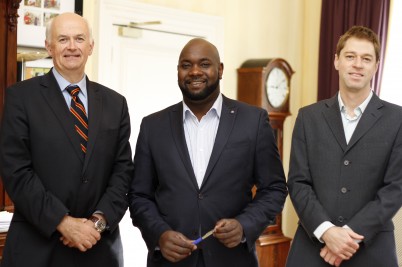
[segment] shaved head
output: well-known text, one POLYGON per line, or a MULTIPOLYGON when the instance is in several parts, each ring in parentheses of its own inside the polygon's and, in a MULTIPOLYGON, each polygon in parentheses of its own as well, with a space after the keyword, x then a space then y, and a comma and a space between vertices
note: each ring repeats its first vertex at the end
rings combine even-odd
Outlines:
POLYGON ((205 49, 209 51, 209 55, 211 58, 211 60, 213 60, 219 64, 220 62, 220 58, 218 50, 215 45, 214 45, 206 40, 201 38, 195 38, 191 40, 190 40, 183 48, 180 54, 179 61, 179 63, 184 54, 188 52, 188 50, 199 49, 197 50, 204 49, 205 49))

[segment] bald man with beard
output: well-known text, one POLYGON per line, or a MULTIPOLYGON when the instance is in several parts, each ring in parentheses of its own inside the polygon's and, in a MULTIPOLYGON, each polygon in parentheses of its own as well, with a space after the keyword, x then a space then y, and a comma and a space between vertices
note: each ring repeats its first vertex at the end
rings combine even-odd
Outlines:
POLYGON ((216 47, 204 39, 195 38, 189 41, 181 52, 178 63, 178 84, 183 96, 183 101, 144 118, 141 124, 134 160, 134 176, 129 193, 129 203, 133 225, 139 228, 148 248, 147 267, 173 266, 194 267, 198 266, 215 267, 229 266, 248 267, 258 267, 255 246, 255 242, 261 233, 282 209, 287 193, 284 172, 271 126, 266 111, 228 98, 221 94, 219 84, 223 74, 223 67, 216 47), (213 236, 209 237, 197 244, 193 242, 212 229, 214 230, 213 236), (252 187, 257 186, 257 192, 253 199, 252 187))

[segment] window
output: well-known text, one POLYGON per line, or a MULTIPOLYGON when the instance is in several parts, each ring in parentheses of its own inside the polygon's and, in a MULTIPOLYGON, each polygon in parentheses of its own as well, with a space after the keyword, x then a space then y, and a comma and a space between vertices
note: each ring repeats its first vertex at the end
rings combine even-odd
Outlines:
POLYGON ((383 100, 397 104, 402 106, 402 95, 401 80, 398 79, 402 76, 402 50, 401 52, 402 44, 402 16, 399 14, 402 14, 402 1, 393 0, 391 10, 388 33, 387 47, 384 65, 384 69, 383 74, 381 87, 380 96, 383 100))

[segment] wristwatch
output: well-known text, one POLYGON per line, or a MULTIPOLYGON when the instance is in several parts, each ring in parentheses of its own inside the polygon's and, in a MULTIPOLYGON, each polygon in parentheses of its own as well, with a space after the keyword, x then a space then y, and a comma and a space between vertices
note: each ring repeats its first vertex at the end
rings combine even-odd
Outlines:
POLYGON ((94 226, 96 230, 100 233, 104 232, 106 228, 106 224, 105 220, 102 219, 97 217, 97 216, 92 215, 89 219, 90 220, 94 223, 94 226))

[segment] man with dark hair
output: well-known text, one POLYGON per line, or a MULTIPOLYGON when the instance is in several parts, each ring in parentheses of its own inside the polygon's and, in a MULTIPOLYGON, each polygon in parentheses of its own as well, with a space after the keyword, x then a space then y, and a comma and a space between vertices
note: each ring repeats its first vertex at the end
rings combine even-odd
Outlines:
POLYGON ((366 27, 354 26, 341 37, 338 43, 334 61, 335 67, 339 74, 339 93, 331 98, 300 109, 293 133, 288 184, 290 196, 300 221, 287 261, 287 267, 298 267, 302 266, 315 267, 332 265, 358 267, 376 266, 398 267, 397 261, 392 219, 402 204, 402 107, 380 100, 370 88, 370 83, 378 68, 380 44, 375 33, 366 27))

